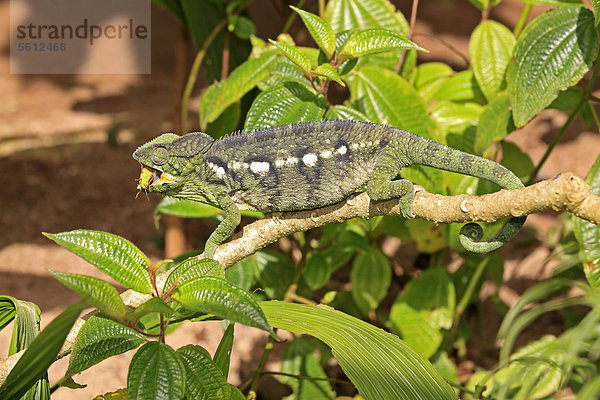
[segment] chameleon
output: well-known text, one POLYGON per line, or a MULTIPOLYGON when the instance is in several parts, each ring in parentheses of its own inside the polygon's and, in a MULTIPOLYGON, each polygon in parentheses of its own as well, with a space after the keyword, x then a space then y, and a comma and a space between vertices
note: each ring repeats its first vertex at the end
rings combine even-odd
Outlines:
MULTIPOLYGON (((519 178, 508 169, 490 160, 458 150, 394 127, 359 121, 323 121, 288 125, 251 131, 239 131, 216 140, 203 132, 192 132, 182 136, 171 133, 165 133, 137 148, 132 157, 143 166, 137 189, 214 205, 225 211, 225 217, 206 241, 204 257, 212 258, 217 246, 226 241, 241 222, 240 210, 254 210, 268 213, 317 209, 343 201, 354 193, 365 190, 372 201, 381 201, 397 198, 401 212, 405 218, 413 218, 412 205, 416 191, 423 189, 400 177, 401 170, 411 165, 422 165, 481 178, 495 183, 505 189, 516 189, 524 186, 519 178)), ((460 242, 466 250, 479 253, 488 252, 500 247, 517 233, 525 222, 525 217, 512 217, 496 236, 487 241, 481 241, 483 231, 477 223, 463 225, 459 235, 460 242)))

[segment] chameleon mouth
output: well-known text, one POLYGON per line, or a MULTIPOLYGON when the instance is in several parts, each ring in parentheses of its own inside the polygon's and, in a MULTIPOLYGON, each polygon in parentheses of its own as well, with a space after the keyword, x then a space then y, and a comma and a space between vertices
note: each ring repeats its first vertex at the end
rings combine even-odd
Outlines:
POLYGON ((163 184, 173 182, 174 180, 170 175, 162 171, 140 163, 141 167, 140 177, 138 178, 138 182, 137 189, 147 191, 149 187, 163 184))

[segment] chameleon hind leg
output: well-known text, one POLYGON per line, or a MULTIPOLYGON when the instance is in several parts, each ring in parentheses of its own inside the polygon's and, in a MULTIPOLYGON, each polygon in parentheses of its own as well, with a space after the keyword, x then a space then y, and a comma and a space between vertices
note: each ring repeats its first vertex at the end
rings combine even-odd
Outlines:
POLYGON ((367 186, 367 193, 371 199, 376 201, 387 200, 398 198, 400 209, 405 218, 414 218, 412 211, 412 205, 415 192, 417 189, 413 183, 406 179, 395 179, 399 172, 400 168, 395 168, 388 157, 379 161, 375 167, 367 186))

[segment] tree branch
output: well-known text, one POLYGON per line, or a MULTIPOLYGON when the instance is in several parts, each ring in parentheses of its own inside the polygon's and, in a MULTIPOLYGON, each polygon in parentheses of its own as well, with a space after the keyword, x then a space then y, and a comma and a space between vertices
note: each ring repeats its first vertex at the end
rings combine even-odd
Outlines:
MULTIPOLYGON (((460 195, 456 196, 444 196, 421 191, 416 193, 413 205, 413 212, 416 217, 440 223, 476 221, 491 222, 512 216, 521 216, 550 209, 566 211, 600 226, 600 197, 592 193, 589 185, 582 179, 571 173, 564 173, 555 177, 524 188, 512 190, 503 190, 490 194, 479 196, 460 195)), ((340 223, 355 217, 369 218, 382 215, 401 215, 397 200, 372 203, 365 192, 354 196, 341 203, 319 209, 299 212, 286 212, 256 221, 248 225, 230 241, 219 246, 214 257, 226 268, 283 237, 298 231, 303 231, 333 223, 340 223)), ((135 308, 151 298, 147 295, 129 290, 121 294, 126 306, 135 308)), ((0 362, 0 384, 4 382, 8 374, 23 352, 19 352, 0 362)), ((63 357, 70 352, 77 334, 87 316, 76 322, 58 357, 63 357)), ((169 273, 163 273, 157 277, 157 286, 161 289, 169 273)))

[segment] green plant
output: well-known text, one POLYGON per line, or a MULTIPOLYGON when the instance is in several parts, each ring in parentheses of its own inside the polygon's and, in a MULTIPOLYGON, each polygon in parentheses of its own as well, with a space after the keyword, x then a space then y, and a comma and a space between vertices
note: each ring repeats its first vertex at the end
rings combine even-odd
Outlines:
MULTIPOLYGON (((502 347, 495 367, 478 371, 461 387, 456 364, 467 356, 471 332, 465 316, 479 305, 479 294, 486 275, 500 287, 505 261, 496 254, 482 256, 465 253, 455 239, 462 225, 437 226, 424 220, 406 220, 396 217, 377 217, 369 220, 357 219, 293 235, 290 240, 299 255, 294 263, 288 253, 262 250, 225 268, 214 261, 185 258, 151 265, 146 256, 125 239, 102 232, 77 231, 47 236, 92 263, 124 286, 146 295, 133 309, 128 309, 113 287, 103 281, 81 275, 54 273, 56 277, 100 311, 83 325, 73 346, 68 372, 59 384, 76 387, 71 376, 110 356, 139 347, 130 368, 127 392, 130 398, 215 398, 243 398, 242 391, 254 394, 275 336, 271 327, 312 335, 324 343, 298 336, 288 344, 281 365, 280 380, 292 387, 294 399, 335 398, 335 392, 322 366, 331 350, 353 385, 365 399, 392 398, 426 399, 457 398, 446 380, 466 399, 544 399, 566 390, 591 399, 600 393, 598 349, 600 233, 598 226, 575 217, 550 245, 561 264, 551 279, 530 288, 508 312, 497 291, 491 297, 505 320, 497 335, 502 347), (271 338, 253 378, 239 389, 226 382, 235 321, 271 332, 271 338), (211 358, 204 349, 191 345, 175 350, 164 343, 169 326, 180 321, 201 321, 209 318, 230 320, 216 355, 211 358), (410 273, 400 290, 393 274, 396 263, 383 253, 380 245, 387 235, 414 242, 427 268, 421 273, 410 273), (516 350, 513 345, 521 332, 541 315, 554 311, 568 312, 575 307, 570 328, 558 336, 545 336, 516 350), (450 253, 461 256, 455 272, 449 272, 450 253), (560 297, 568 288, 579 288, 581 296, 560 297), (402 340, 359 319, 386 327, 402 340), (351 283, 349 288, 335 277, 340 274, 351 283), (167 275, 158 275, 159 268, 171 270, 167 275), (169 379, 156 379, 163 371, 169 379)), ((598 72, 598 33, 600 1, 592 0, 593 12, 576 0, 525 0, 520 20, 513 30, 489 18, 490 10, 502 1, 469 0, 481 12, 482 20, 473 30, 469 44, 470 68, 458 72, 442 62, 417 63, 420 47, 412 41, 412 25, 385 0, 319 0, 319 16, 293 6, 288 21, 299 16, 317 47, 297 46, 291 34, 283 33, 275 40, 265 41, 253 35, 252 22, 242 13, 249 1, 212 2, 156 1, 175 13, 188 28, 198 51, 182 103, 186 109, 202 61, 224 59, 218 48, 224 46, 229 31, 245 43, 228 42, 227 51, 238 54, 252 46, 250 57, 232 64, 201 96, 198 122, 201 129, 217 137, 242 125, 248 130, 288 123, 326 119, 356 119, 397 126, 465 151, 499 160, 530 184, 573 120, 579 116, 586 124, 600 126, 592 95, 598 72), (502 140, 548 107, 568 113, 568 118, 537 165, 517 146, 502 140), (526 24, 535 3, 556 6, 526 24), (346 90, 348 98, 339 104, 333 87, 346 90)), ((411 166, 403 175, 431 192, 447 194, 482 194, 494 190, 488 183, 436 170, 411 166)), ((220 210, 200 204, 164 198, 156 210, 156 221, 164 214, 188 217, 218 218, 220 210)), ((594 193, 600 194, 600 157, 587 177, 594 193)), ((204 69, 211 80, 220 75, 212 67, 204 69)), ((14 377, 0 388, 14 391, 14 377)), ((501 225, 490 224, 488 235, 501 225)))

